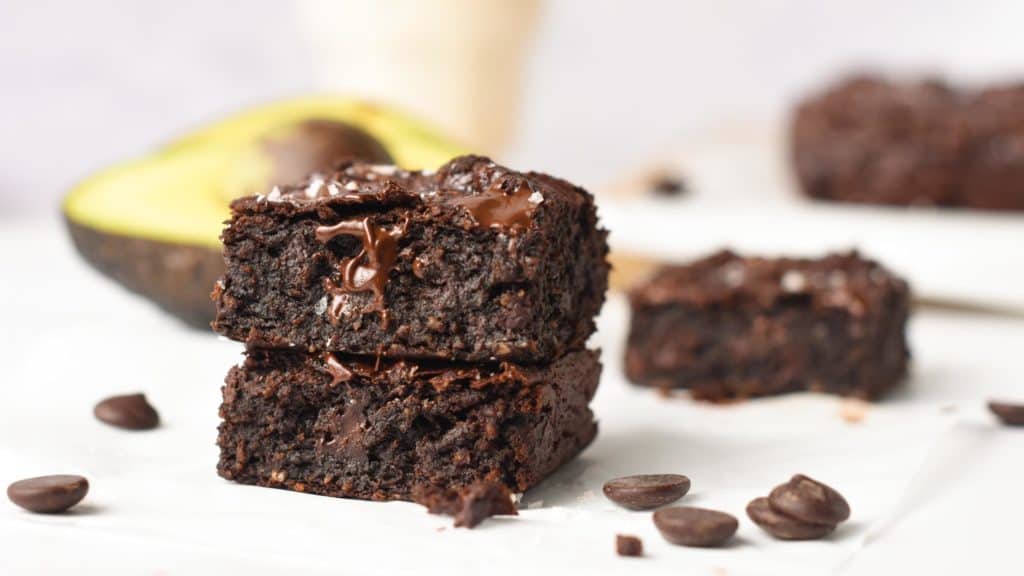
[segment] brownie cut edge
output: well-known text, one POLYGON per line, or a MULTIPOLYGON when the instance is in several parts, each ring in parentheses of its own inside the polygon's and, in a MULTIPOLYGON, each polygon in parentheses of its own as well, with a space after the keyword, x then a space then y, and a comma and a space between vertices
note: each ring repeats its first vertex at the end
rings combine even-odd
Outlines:
POLYGON ((596 423, 588 405, 595 392, 601 369, 596 351, 572 351, 546 366, 530 367, 503 363, 494 367, 423 361, 384 361, 378 366, 371 360, 328 353, 320 356, 279 350, 250 350, 243 364, 232 369, 226 379, 220 413, 218 474, 236 482, 339 497, 379 500, 410 500, 417 486, 465 487, 480 481, 500 482, 514 492, 525 492, 584 449, 596 435, 596 423))

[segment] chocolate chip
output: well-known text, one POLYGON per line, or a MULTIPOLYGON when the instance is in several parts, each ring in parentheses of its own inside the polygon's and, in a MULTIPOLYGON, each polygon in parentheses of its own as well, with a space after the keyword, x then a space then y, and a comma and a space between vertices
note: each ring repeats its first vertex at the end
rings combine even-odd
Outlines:
POLYGON ((642 542, 638 537, 630 535, 623 535, 621 534, 616 536, 616 551, 619 556, 634 557, 638 557, 643 555, 643 547, 642 542))
POLYGON ((723 512, 695 507, 670 507, 653 512, 653 521, 664 538, 672 544, 695 547, 712 547, 721 545, 734 535, 738 528, 738 520, 733 516, 723 512))
POLYGON ((88 492, 89 486, 87 479, 76 475, 52 475, 26 479, 15 482, 8 486, 7 491, 8 498, 17 505, 27 510, 37 513, 58 513, 67 510, 82 500, 88 492))
POLYGON ((838 492, 826 485, 801 474, 796 474, 790 481, 775 488, 769 496, 771 508, 785 515, 807 523, 827 525, 835 525, 849 518, 850 514, 849 504, 838 492))
POLYGON ((832 532, 835 528, 835 524, 815 524, 803 522, 774 510, 771 506, 768 498, 760 497, 750 502, 745 510, 752 521, 774 537, 783 540, 811 540, 821 538, 832 532))
POLYGON ((690 481, 686 476, 675 474, 649 474, 647 475, 636 475, 618 478, 606 482, 603 487, 603 492, 609 499, 626 508, 633 510, 644 510, 656 508, 676 501, 687 493, 690 487, 690 481))
POLYGON ((94 409, 94 414, 97 419, 116 427, 132 430, 146 430, 154 428, 159 424, 159 416, 155 409, 149 404, 144 395, 140 393, 127 395, 115 396, 106 399, 97 404, 94 409))
POLYGON ((1003 402, 990 401, 988 405, 989 410, 994 414, 1007 426, 1024 426, 1024 404, 1015 404, 1003 402))

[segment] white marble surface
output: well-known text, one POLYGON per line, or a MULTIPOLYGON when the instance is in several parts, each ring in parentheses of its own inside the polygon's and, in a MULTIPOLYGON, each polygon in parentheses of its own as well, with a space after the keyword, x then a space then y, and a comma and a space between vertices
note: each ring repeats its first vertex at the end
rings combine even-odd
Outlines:
POLYGON ((0 220, 0 299, 6 307, 0 332, 0 353, 6 370, 0 392, 0 483, 45 473, 82 473, 90 478, 93 490, 74 514, 37 517, 0 501, 0 574, 302 574, 550 573, 556 568, 589 574, 747 574, 1012 573, 1017 561, 1024 478, 1024 432, 998 427, 983 409, 988 396, 1024 397, 1019 359, 1024 320, 925 311, 916 315, 910 331, 916 361, 910 385, 886 402, 870 407, 861 423, 851 423, 839 416, 845 404, 836 398, 804 394, 724 406, 697 404, 685 398, 666 399, 628 386, 619 372, 626 306, 617 295, 607 305, 594 343, 604 349, 605 371, 594 405, 601 433, 584 455, 526 497, 521 517, 491 521, 475 531, 451 529, 449 519, 433 516, 412 504, 346 501, 230 484, 215 475, 217 410, 220 383, 229 366, 239 359, 240 345, 187 330, 89 270, 75 255, 56 220, 0 220), (740 516, 741 526, 734 545, 720 551, 671 547, 658 536, 647 514, 617 509, 600 495, 601 482, 615 474, 677 471, 691 476, 694 490, 682 502, 723 509, 740 516), (853 518, 826 541, 805 543, 774 542, 742 515, 744 505, 796 471, 817 476, 841 489, 854 507, 853 518), (152 432, 126 434, 93 420, 91 405, 110 393, 144 390, 160 411, 165 425, 152 432), (612 552, 615 533, 641 535, 648 555, 643 559, 619 559, 612 552))

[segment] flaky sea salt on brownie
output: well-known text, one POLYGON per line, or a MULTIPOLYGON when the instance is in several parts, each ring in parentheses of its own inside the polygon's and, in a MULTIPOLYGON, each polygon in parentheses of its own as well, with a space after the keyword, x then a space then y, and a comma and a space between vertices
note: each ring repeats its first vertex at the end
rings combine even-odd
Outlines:
POLYGON ((504 363, 493 366, 458 365, 447 362, 383 361, 379 364, 329 353, 313 355, 298 352, 250 350, 244 364, 229 371, 224 389, 218 442, 221 452, 218 470, 221 476, 238 482, 333 496, 379 500, 410 499, 418 487, 460 488, 481 481, 499 482, 514 492, 525 492, 588 445, 596 434, 596 424, 588 405, 596 390, 601 369, 596 351, 572 351, 547 366, 525 367, 504 363))
POLYGON ((233 217, 222 235, 227 272, 213 293, 218 313, 213 327, 223 335, 255 347, 331 351, 396 358, 441 358, 460 361, 510 360, 522 363, 544 363, 582 345, 594 329, 594 318, 603 301, 608 276, 606 232, 598 227, 593 197, 583 189, 544 174, 516 172, 481 157, 457 157, 434 173, 402 171, 393 167, 349 162, 330 175, 315 176, 303 186, 274 190, 267 196, 243 198, 232 203, 233 217))
POLYGON ((855 253, 837 254, 818 259, 780 259, 746 258, 725 251, 686 265, 664 267, 630 294, 632 317, 625 358, 626 376, 636 384, 666 388, 689 388, 698 399, 721 400, 807 390, 874 399, 895 387, 906 374, 909 351, 904 332, 911 304, 908 284, 878 264, 855 253))

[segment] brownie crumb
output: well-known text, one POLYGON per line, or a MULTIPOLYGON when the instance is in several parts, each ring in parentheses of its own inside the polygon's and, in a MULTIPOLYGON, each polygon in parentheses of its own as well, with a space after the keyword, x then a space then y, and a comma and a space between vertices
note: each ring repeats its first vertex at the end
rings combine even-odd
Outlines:
POLYGON ((503 484, 490 481, 480 481, 461 489, 432 486, 420 486, 414 489, 413 500, 426 507, 430 513, 454 516, 454 527, 473 528, 490 516, 503 515, 518 515, 511 493, 503 484))
POLYGON ((869 408, 869 403, 859 398, 844 398, 840 407, 840 417, 846 422, 852 424, 859 424, 866 418, 869 408))
POLYGON ((639 557, 643 555, 643 547, 641 539, 635 536, 618 534, 616 537, 616 551, 619 556, 630 557, 639 557))

